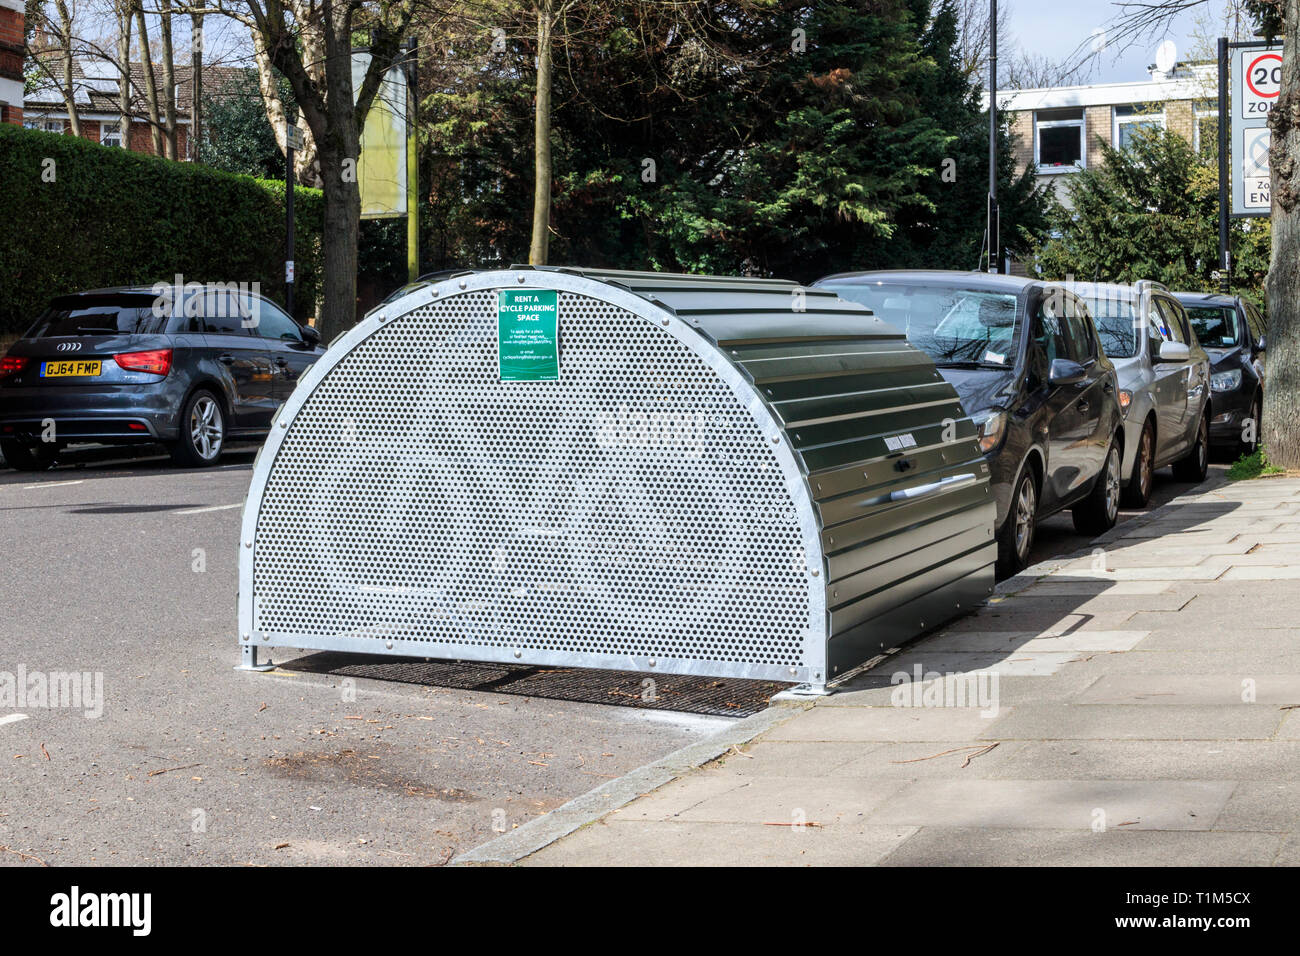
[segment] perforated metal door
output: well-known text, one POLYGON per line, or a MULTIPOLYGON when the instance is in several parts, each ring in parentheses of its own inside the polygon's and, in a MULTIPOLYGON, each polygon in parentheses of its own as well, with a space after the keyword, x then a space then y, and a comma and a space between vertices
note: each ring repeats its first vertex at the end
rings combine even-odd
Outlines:
POLYGON ((381 651, 397 640, 403 653, 611 666, 658 664, 666 670, 787 678, 811 664, 805 650, 820 618, 804 552, 809 514, 801 517, 773 443, 733 389, 699 354, 652 319, 591 296, 560 292, 560 382, 500 382, 497 367, 495 290, 479 289, 433 301, 376 329, 333 365, 291 418, 258 501, 252 581, 253 630, 277 644, 381 651))

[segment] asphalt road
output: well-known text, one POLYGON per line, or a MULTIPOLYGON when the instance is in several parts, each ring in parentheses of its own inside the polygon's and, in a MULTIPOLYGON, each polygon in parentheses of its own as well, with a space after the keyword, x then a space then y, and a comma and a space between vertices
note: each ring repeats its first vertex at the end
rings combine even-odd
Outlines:
POLYGON ((250 450, 209 471, 174 471, 163 458, 112 463, 102 451, 80 455, 87 464, 36 475, 0 470, 0 674, 71 672, 103 674, 103 715, 88 718, 82 710, 0 704, 0 864, 434 864, 721 727, 727 719, 356 679, 354 701, 330 674, 240 673, 234 630, 238 526, 252 462, 250 450))
MULTIPOLYGON (((0 864, 437 864, 602 783, 720 728, 726 719, 357 679, 353 696, 339 678, 322 673, 238 673, 234 613, 238 525, 255 449, 236 450, 216 470, 177 471, 164 456, 121 458, 119 451, 92 449, 74 454, 75 463, 37 476, 0 469, 0 674, 74 672, 103 676, 103 714, 88 718, 82 710, 0 704, 0 864)), ((1086 546, 1065 513, 1043 523, 1035 550, 1035 561, 1086 546)), ((1153 504, 1164 503, 1188 488, 1158 473, 1153 504)))

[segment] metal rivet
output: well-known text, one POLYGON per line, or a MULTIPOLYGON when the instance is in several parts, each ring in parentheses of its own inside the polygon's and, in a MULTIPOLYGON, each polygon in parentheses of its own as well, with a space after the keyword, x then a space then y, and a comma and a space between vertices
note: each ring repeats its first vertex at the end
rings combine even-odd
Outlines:
POLYGON ((517 658, 521 658, 522 654, 521 650, 516 649, 514 652, 514 657, 517 658))
POLYGON ((654 667, 655 667, 657 662, 656 659, 650 659, 648 662, 648 666, 653 668, 654 667))
POLYGON ((463 290, 467 287, 466 281, 462 279, 458 282, 458 287, 463 290))
POLYGON ((243 641, 247 641, 250 639, 250 635, 248 633, 244 633, 242 637, 243 641))
POLYGON ((385 645, 387 649, 392 649, 394 645, 392 641, 387 641, 385 645))
POLYGON ((525 281, 525 277, 522 275, 518 275, 517 278, 518 283, 523 284, 525 281))
POLYGON ((661 324, 666 327, 669 325, 669 319, 665 318, 661 320, 661 324))
POLYGON ((283 418, 280 422, 280 427, 283 428, 287 428, 287 423, 283 418))
POLYGON ((267 634, 262 634, 260 639, 264 642, 269 641, 269 635, 267 634))
POLYGON ((249 541, 245 541, 245 547, 247 548, 251 548, 253 547, 253 543, 250 539, 249 541))
POLYGON ((819 570, 817 569, 810 569, 810 572, 813 577, 815 577, 819 576, 819 570))
POLYGON ((790 667, 789 672, 792 676, 797 674, 797 669, 794 667, 790 667))
POLYGON ((774 436, 771 438, 771 442, 775 444, 779 442, 779 436, 774 436))

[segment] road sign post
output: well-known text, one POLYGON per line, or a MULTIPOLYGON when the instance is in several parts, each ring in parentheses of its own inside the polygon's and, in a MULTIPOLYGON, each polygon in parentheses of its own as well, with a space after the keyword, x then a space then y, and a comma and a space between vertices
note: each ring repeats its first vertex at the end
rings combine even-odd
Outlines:
POLYGON ((1230 112, 1224 108, 1229 104, 1220 103, 1220 125, 1228 115, 1230 135, 1227 153, 1231 171, 1231 217, 1269 216, 1271 212, 1271 194, 1268 158, 1271 134, 1268 124, 1269 114, 1279 99, 1282 57, 1280 47, 1263 42, 1226 44, 1232 50, 1230 112))

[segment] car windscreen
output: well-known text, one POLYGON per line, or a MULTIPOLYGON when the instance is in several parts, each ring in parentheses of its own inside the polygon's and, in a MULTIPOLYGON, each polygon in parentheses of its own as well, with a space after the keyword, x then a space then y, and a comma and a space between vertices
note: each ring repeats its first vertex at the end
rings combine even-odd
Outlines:
POLYGON ((1185 309, 1201 346, 1215 348, 1229 348, 1237 345, 1241 340, 1237 313, 1235 307, 1205 306, 1194 306, 1184 305, 1185 309))
POLYGON ((1137 331, 1140 325, 1137 315, 1137 310, 1132 300, 1121 296, 1101 294, 1093 296, 1081 295, 1094 321, 1103 351, 1109 358, 1130 358, 1138 353, 1137 331))
POLYGON ((913 284, 872 283, 868 284, 827 284, 838 296, 866 306, 882 319, 904 332, 909 342, 928 354, 939 365, 969 363, 1011 367, 1015 363, 1017 332, 1022 311, 1016 295, 979 289, 913 284))
POLYGON ((54 300, 28 332, 26 338, 37 338, 129 334, 143 334, 161 331, 167 316, 155 314, 154 299, 148 296, 109 295, 105 296, 80 296, 54 300))

